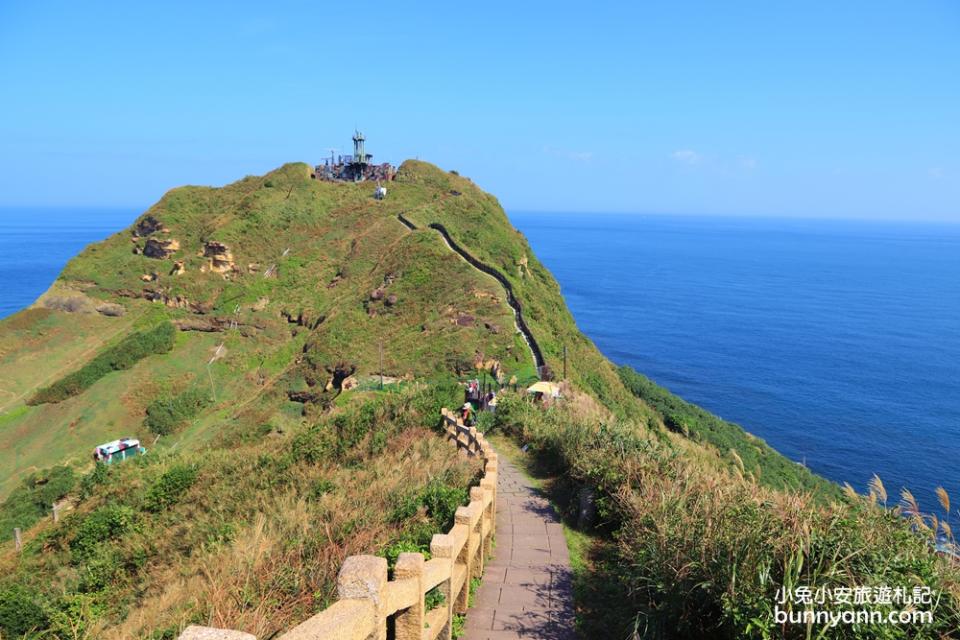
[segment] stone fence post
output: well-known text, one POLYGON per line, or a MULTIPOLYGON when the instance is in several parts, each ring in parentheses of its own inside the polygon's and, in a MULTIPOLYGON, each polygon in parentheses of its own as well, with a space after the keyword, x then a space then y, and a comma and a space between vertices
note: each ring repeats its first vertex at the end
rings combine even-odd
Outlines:
POLYGON ((416 591, 419 595, 417 601, 407 609, 398 613, 395 618, 396 640, 421 640, 425 621, 425 606, 423 581, 425 562, 423 554, 406 552, 400 554, 394 570, 394 576, 396 580, 412 579, 416 581, 416 591))
POLYGON ((438 586, 445 599, 443 606, 447 609, 442 629, 436 637, 440 640, 452 640, 452 631, 454 596, 452 592, 454 561, 453 554, 453 538, 448 534, 435 534, 432 539, 430 550, 433 559, 443 559, 448 565, 449 578, 438 586))
POLYGON ((374 631, 368 640, 386 640, 387 636, 386 614, 384 610, 388 573, 387 562, 385 558, 368 555, 349 556, 345 561, 338 575, 338 597, 342 600, 354 599, 370 601, 373 605, 374 613, 374 631))

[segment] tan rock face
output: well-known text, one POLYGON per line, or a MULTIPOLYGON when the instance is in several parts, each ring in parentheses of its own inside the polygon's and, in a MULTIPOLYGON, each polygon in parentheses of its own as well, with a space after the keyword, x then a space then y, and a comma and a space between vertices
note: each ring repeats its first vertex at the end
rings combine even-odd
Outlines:
POLYGON ((204 246, 203 256, 209 259, 208 268, 210 271, 223 274, 235 270, 236 266, 233 256, 228 246, 218 241, 207 241, 204 246))

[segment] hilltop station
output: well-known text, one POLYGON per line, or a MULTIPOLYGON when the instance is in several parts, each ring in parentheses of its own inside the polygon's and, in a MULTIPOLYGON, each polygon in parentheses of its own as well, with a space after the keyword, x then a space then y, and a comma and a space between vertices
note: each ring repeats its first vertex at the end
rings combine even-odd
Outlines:
POLYGON ((392 181, 396 174, 396 168, 390 163, 373 164, 373 155, 365 152, 365 136, 359 131, 355 131, 353 138, 353 155, 335 155, 335 149, 330 149, 330 156, 324 159, 323 163, 315 166, 313 177, 319 180, 343 182, 381 181, 392 181))

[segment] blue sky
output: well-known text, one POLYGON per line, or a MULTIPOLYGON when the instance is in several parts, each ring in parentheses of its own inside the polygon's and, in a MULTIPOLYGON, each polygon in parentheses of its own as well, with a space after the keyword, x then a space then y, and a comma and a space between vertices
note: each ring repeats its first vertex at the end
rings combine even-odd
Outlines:
POLYGON ((361 127, 377 160, 424 159, 469 176, 513 210, 899 218, 960 221, 960 2, 680 2, 645 3, 485 2, 151 3, 56 2, 3 0, 0 4, 0 205, 146 206, 179 184, 221 184, 295 160, 318 162, 330 146, 347 150, 354 125, 361 127))

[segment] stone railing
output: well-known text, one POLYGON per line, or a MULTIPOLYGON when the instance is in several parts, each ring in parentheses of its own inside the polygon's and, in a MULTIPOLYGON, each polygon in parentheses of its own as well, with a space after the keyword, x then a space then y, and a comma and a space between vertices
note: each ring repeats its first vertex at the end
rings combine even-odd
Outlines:
MULTIPOLYGON (((451 638, 454 614, 467 613, 471 579, 481 577, 485 559, 489 556, 495 527, 498 461, 496 454, 476 427, 466 427, 454 413, 443 408, 442 415, 446 438, 466 455, 484 458, 484 476, 479 485, 470 489, 470 504, 458 508, 455 514, 455 523, 449 532, 434 534, 430 547, 430 561, 420 553, 401 553, 395 566, 393 579, 389 579, 386 558, 369 555, 349 556, 337 576, 338 600, 331 606, 280 636, 277 640, 386 640, 388 621, 392 621, 396 640, 447 640, 451 638), (443 603, 429 611, 425 606, 425 595, 435 587, 444 595, 443 603)), ((256 640, 253 635, 236 631, 190 625, 180 636, 178 640, 256 640)))

